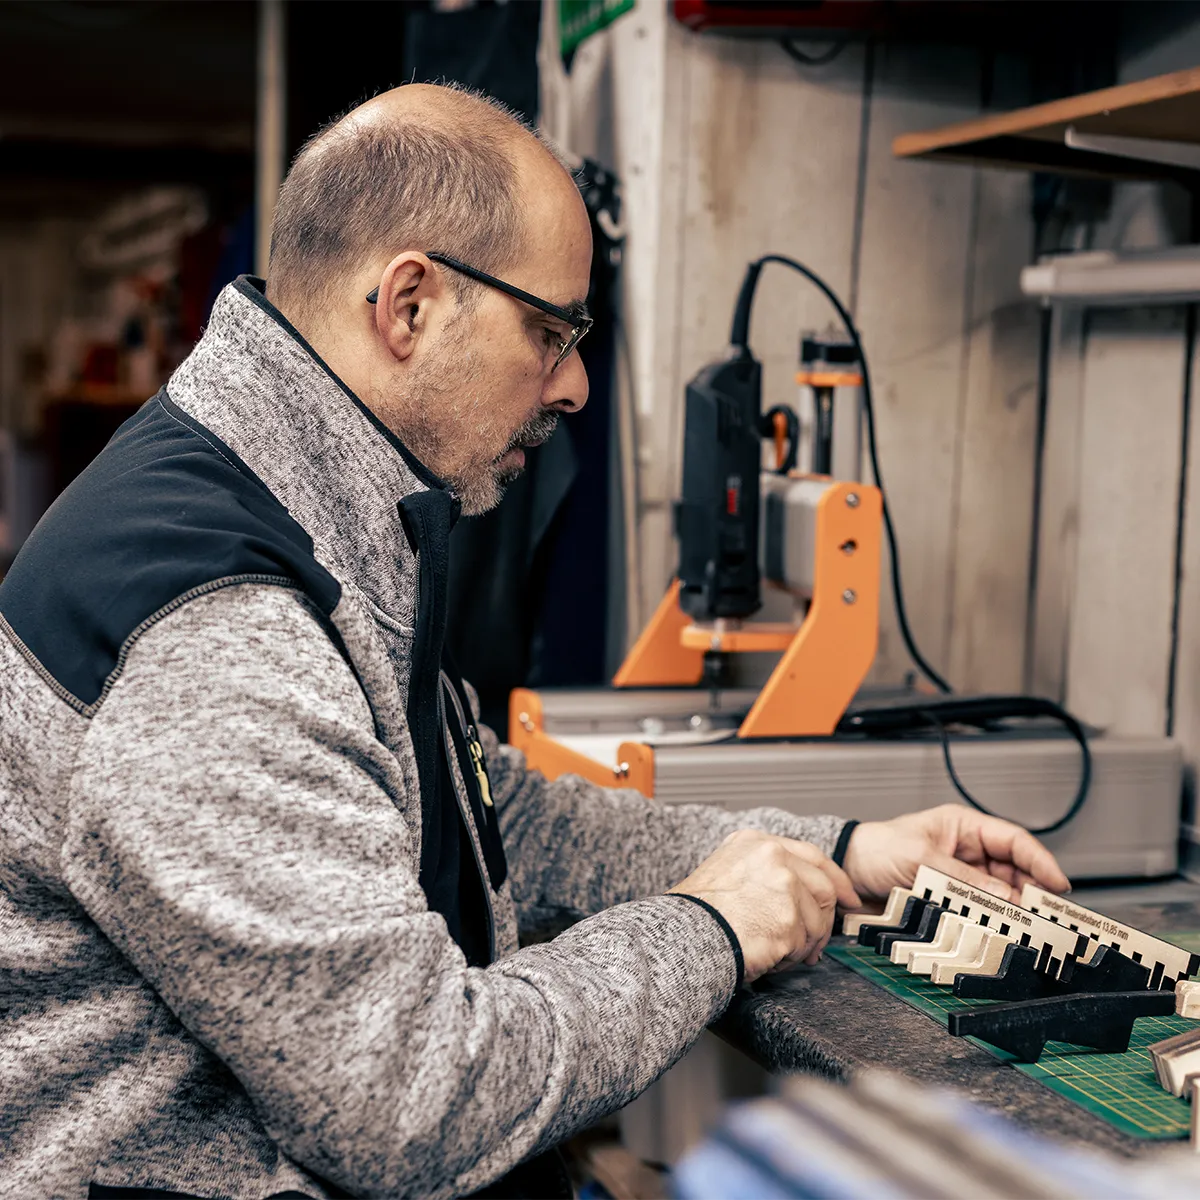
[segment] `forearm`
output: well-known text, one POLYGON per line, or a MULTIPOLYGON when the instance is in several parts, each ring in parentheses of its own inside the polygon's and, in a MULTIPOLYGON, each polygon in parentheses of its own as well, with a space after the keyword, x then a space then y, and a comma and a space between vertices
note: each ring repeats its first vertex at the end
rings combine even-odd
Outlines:
POLYGON ((355 1194, 447 1196, 469 1192, 503 1173, 525 1156, 626 1102, 681 1054, 732 995, 736 969, 730 943, 715 919, 687 900, 663 896, 608 911, 546 945, 528 948, 485 970, 470 969, 416 882, 415 829, 406 814, 401 772, 378 740, 354 678, 331 645, 314 643, 306 614, 274 596, 257 613, 256 639, 212 647, 200 660, 186 645, 231 597, 196 601, 135 646, 123 678, 93 722, 73 780, 66 848, 68 883, 87 911, 191 1033, 235 1074, 285 1153, 355 1194))
POLYGON ((501 746, 487 729, 483 734, 513 879, 513 894, 524 915, 562 911, 577 915, 593 914, 608 906, 659 893, 685 877, 733 831, 750 828, 814 843, 828 855, 834 850, 844 819, 824 816, 799 816, 766 807, 733 813, 712 805, 665 805, 629 789, 604 789, 572 775, 548 783, 538 772, 526 770, 523 756, 511 746, 501 746))
POLYGON ((124 923, 144 915, 123 909, 119 927, 99 903, 91 908, 191 1033, 217 1055, 244 1086, 283 1150, 304 1166, 356 1194, 443 1197, 464 1194, 500 1176, 520 1161, 624 1105, 680 1057, 732 996, 735 972, 729 941, 708 914, 678 897, 661 897, 609 910, 577 925, 552 943, 526 948, 487 970, 468 969, 439 920, 399 914, 368 929, 322 923, 320 930, 291 929, 267 934, 244 926, 190 931, 186 954, 172 962, 169 947, 185 943, 178 930, 166 929, 151 959, 142 940, 122 937, 124 923))

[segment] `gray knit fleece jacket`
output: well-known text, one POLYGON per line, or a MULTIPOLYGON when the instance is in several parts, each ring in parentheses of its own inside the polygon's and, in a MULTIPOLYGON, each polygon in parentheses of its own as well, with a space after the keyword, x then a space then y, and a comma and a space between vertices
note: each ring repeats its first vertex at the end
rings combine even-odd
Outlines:
POLYGON ((92 1183, 256 1200, 276 1194, 452 1197, 470 1192, 636 1096, 679 1057, 731 999, 736 963, 726 932, 701 906, 663 894, 739 826, 768 829, 833 849, 842 821, 662 804, 570 777, 549 783, 486 729, 481 734, 508 874, 498 889, 485 874, 479 827, 470 826, 488 903, 494 962, 472 968, 421 885, 423 742, 443 736, 441 704, 417 734, 410 702, 427 557, 445 551, 412 538, 411 517, 439 486, 373 419, 248 279, 226 288, 194 353, 45 517, 0 591, 0 1196, 82 1198, 92 1183), (554 911, 584 918, 550 942, 518 949, 518 929, 554 911))

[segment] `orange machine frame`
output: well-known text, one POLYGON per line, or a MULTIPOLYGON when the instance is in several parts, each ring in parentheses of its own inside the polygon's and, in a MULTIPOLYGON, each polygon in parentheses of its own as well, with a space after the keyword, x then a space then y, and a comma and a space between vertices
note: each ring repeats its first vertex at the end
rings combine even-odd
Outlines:
MULTIPOLYGON (((614 687, 697 686, 702 678, 704 651, 784 650, 780 660, 738 730, 738 738, 830 736, 862 684, 874 660, 878 641, 882 540, 882 499, 878 488, 860 483, 831 481, 816 507, 814 577, 808 612, 799 627, 750 622, 733 627, 695 625, 679 606, 679 581, 674 581, 613 680, 614 687)), ((616 766, 607 766, 565 746, 545 732, 541 698, 530 689, 516 689, 510 699, 510 742, 550 779, 571 772, 606 786, 634 787, 648 796, 653 794, 653 749, 639 742, 621 743, 616 766)))
POLYGON ((567 774, 575 774, 602 786, 633 788, 651 797, 654 790, 653 749, 639 742, 622 743, 619 747, 617 764, 608 766, 564 745, 545 732, 542 700, 536 691, 518 687, 510 694, 509 717, 509 744, 523 753, 530 767, 540 771, 549 780, 567 774))

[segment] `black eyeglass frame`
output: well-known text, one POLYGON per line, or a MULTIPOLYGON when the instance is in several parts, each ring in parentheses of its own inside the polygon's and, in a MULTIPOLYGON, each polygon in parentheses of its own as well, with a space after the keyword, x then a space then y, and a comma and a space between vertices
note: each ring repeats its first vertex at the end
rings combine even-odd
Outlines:
MULTIPOLYGON (((430 252, 426 254, 431 260, 494 288, 570 326, 572 331, 569 337, 561 341, 559 353, 551 369, 553 372, 567 358, 594 324, 594 318, 551 303, 487 273, 440 252, 430 252)), ((377 303, 379 290, 378 286, 366 295, 368 303, 377 303)))

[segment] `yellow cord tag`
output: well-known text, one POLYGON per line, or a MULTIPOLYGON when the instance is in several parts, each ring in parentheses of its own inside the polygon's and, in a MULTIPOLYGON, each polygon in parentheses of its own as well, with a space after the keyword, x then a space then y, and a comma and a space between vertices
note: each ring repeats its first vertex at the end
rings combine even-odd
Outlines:
POLYGON ((494 807, 488 778, 484 762, 484 755, 480 743, 473 738, 469 743, 469 751, 473 764, 483 803, 488 807, 494 807))

